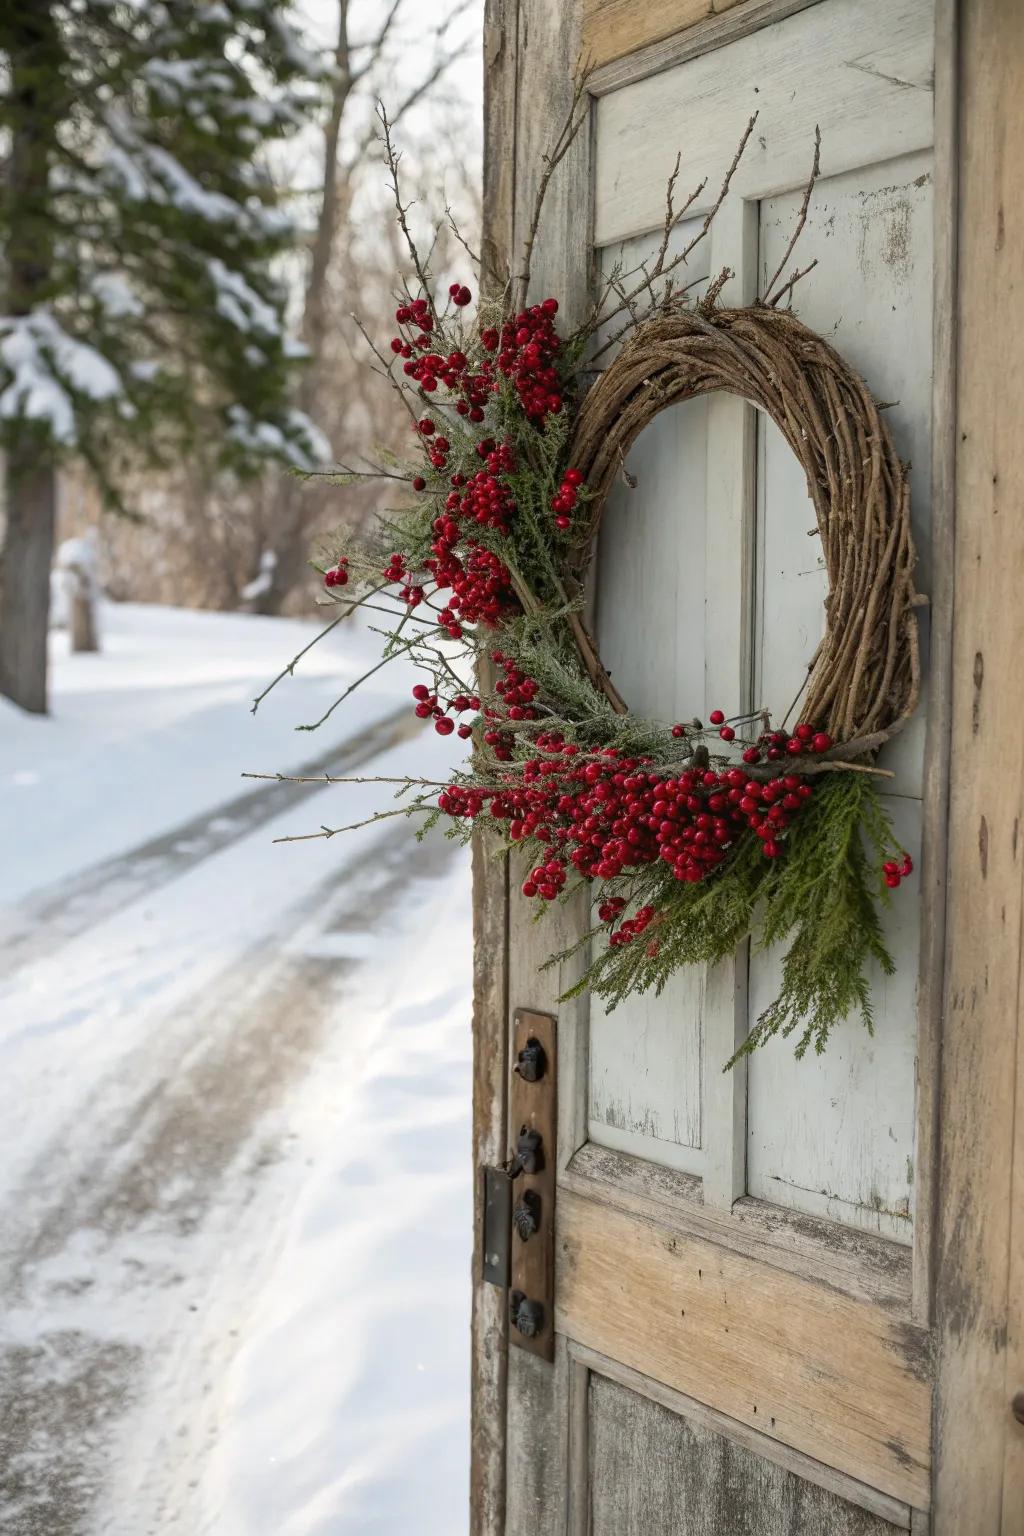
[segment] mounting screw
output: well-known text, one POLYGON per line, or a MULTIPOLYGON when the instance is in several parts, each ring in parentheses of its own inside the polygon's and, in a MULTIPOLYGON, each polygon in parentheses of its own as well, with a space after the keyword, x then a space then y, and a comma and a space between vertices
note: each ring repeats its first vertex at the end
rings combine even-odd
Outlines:
POLYGON ((515 1162, 519 1170, 529 1175, 539 1173, 544 1167, 541 1133, 524 1125, 521 1129, 517 1142, 515 1162))
POLYGON ((528 1299, 523 1292, 517 1290, 510 1293, 510 1322, 525 1338, 534 1338, 544 1328, 544 1310, 541 1303, 528 1299))
POLYGON ((539 1081, 543 1077, 547 1064, 546 1054, 541 1042, 531 1037, 519 1053, 514 1071, 520 1075, 524 1081, 532 1083, 539 1081))
POLYGON ((526 1241, 539 1230, 540 1199, 534 1191, 527 1190, 512 1212, 512 1221, 521 1240, 526 1241))

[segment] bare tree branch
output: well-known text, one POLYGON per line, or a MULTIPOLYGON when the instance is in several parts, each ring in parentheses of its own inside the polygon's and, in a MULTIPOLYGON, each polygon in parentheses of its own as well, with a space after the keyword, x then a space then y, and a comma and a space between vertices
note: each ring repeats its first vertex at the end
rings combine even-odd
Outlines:
MULTIPOLYGON (((812 166, 795 228, 785 252, 771 279, 766 285, 761 302, 768 306, 773 306, 778 301, 771 298, 773 288, 787 265, 806 223, 811 195, 820 170, 820 153, 821 139, 820 128, 816 124, 814 150, 812 166)), ((797 278, 794 277, 786 287, 790 289, 797 278)), ((800 276, 807 275, 801 272, 800 276)))

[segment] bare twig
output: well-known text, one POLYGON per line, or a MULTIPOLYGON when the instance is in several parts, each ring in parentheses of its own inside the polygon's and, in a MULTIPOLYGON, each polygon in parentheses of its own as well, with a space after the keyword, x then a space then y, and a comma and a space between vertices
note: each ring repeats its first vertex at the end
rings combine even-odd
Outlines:
MULTIPOLYGON (((814 151, 811 172, 805 188, 804 195, 794 231, 783 256, 771 279, 766 285, 761 302, 771 307, 775 302, 771 296, 775 284, 788 264, 789 260, 806 223, 811 195, 820 170, 820 152, 821 138, 820 129, 816 124, 814 151)), ((795 278, 786 286, 791 286, 795 278)))
POLYGON ((400 776, 342 776, 326 774, 308 775, 289 775, 278 772, 262 773, 248 771, 241 774, 241 778, 285 783, 327 785, 344 784, 363 784, 370 783, 396 785, 407 787, 417 786, 426 789, 435 788, 442 789, 448 786, 448 781, 434 781, 406 775, 400 776))
POLYGON ((297 726, 296 731, 312 731, 320 727, 340 705, 359 687, 391 661, 410 650, 417 642, 417 637, 411 637, 409 641, 403 642, 357 679, 342 693, 316 722, 297 726))
POLYGON ((434 808, 420 804, 413 804, 393 810, 379 812, 358 822, 339 827, 330 828, 323 825, 319 832, 284 836, 271 840, 276 844, 297 842, 311 840, 328 839, 339 834, 356 830, 399 816, 407 817, 418 812, 428 812, 434 808))
POLYGON ((770 302, 770 307, 777 308, 785 296, 793 290, 798 282, 808 275, 818 264, 818 258, 814 258, 805 268, 795 270, 787 282, 773 297, 770 302))
MULTIPOLYGON (((659 255, 652 269, 630 293, 627 300, 608 312, 596 314, 588 325, 589 329, 605 326, 630 307, 630 303, 646 289, 650 291, 651 301, 641 318, 648 318, 659 309, 667 309, 679 296, 668 283, 665 296, 659 301, 654 293, 653 283, 660 278, 666 278, 681 265, 685 265, 695 249, 706 237, 727 196, 734 176, 758 118, 756 111, 750 118, 742 135, 732 161, 725 174, 718 196, 706 215, 699 230, 681 251, 666 264, 664 260, 672 228, 680 221, 707 184, 702 181, 678 212, 673 212, 673 187, 678 174, 679 158, 668 183, 666 215, 659 255)), ((610 335, 592 355, 593 362, 632 330, 638 322, 631 313, 628 322, 610 335)))
POLYGON ((321 640, 335 628, 348 614, 344 613, 338 616, 307 644, 282 670, 253 701, 250 712, 255 715, 261 703, 267 696, 285 677, 293 675, 297 663, 321 640))

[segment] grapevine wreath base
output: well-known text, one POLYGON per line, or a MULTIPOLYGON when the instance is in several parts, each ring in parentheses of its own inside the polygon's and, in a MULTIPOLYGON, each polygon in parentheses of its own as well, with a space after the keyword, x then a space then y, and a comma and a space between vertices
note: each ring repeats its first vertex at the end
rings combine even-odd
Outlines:
MULTIPOLYGON (((344 607, 384 611, 381 663, 405 656, 418 666, 414 710, 438 732, 473 740, 472 759, 446 783, 394 778, 398 815, 422 818, 419 833, 440 820, 458 837, 485 821, 526 858, 522 895, 542 912, 583 885, 590 887, 594 926, 577 943, 589 962, 577 989, 593 987, 611 1006, 634 992, 661 988, 678 966, 720 961, 750 935, 762 946, 786 945, 779 995, 754 1024, 742 1052, 781 1032, 822 1051, 831 1029, 854 1009, 873 1027, 867 965, 892 972, 878 910, 911 869, 879 799, 874 754, 906 721, 918 701, 919 669, 907 474, 869 390, 835 350, 778 303, 796 282, 742 310, 718 306, 726 272, 699 298, 670 275, 708 228, 729 187, 730 171, 717 204, 683 255, 667 261, 668 233, 689 206, 674 212, 670 182, 664 240, 657 260, 628 274, 617 269, 587 322, 569 336, 558 333, 556 300, 525 303, 538 204, 522 272, 497 303, 482 304, 475 325, 466 322, 471 290, 455 282, 442 297, 410 238, 413 280, 400 295, 390 352, 373 351, 410 414, 418 462, 386 464, 374 472, 409 481, 402 506, 382 517, 378 536, 329 564, 325 587, 344 607), (583 587, 605 504, 634 440, 662 409, 716 389, 739 396, 772 417, 805 470, 828 578, 823 638, 808 671, 795 724, 715 709, 705 721, 660 722, 632 716, 601 661, 583 615, 583 587), (587 389, 609 346, 595 340, 620 315, 619 349, 587 389)), ((384 133, 401 226, 408 231, 386 119, 384 133)), ((580 125, 573 116, 546 162, 552 170, 580 125)))

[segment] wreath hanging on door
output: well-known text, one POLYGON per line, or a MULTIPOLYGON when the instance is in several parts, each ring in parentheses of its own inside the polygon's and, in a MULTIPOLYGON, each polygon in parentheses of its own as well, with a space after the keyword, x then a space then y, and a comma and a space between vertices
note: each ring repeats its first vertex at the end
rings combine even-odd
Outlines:
POLYGON ((893 971, 878 912, 912 867, 879 798, 876 753, 913 714, 920 682, 908 477, 869 389, 835 350, 781 305, 804 272, 779 285, 804 222, 818 166, 818 146, 793 240, 761 300, 745 309, 719 307, 725 271, 702 292, 677 278, 723 202, 754 121, 697 236, 669 258, 670 234, 703 188, 676 210, 671 178, 662 242, 655 259, 632 272, 615 269, 588 319, 568 337, 558 333, 556 299, 527 304, 530 262, 548 180, 582 124, 575 105, 545 166, 521 269, 500 299, 480 304, 476 325, 465 324, 470 289, 453 282, 442 301, 408 231, 388 122, 382 111, 383 140, 414 276, 401 292, 389 353, 369 345, 411 416, 418 462, 373 470, 407 482, 412 496, 382 518, 378 536, 324 568, 326 590, 344 609, 386 610, 381 662, 406 657, 422 674, 412 689, 415 712, 439 733, 473 740, 471 761, 442 784, 411 775, 393 778, 398 804, 380 816, 409 815, 463 837, 484 822, 522 859, 522 894, 539 912, 586 886, 594 925, 578 940, 590 963, 574 991, 590 986, 611 1006, 634 992, 661 988, 678 966, 720 961, 749 936, 762 946, 786 945, 778 997, 755 1023, 739 1055, 780 1033, 821 1052, 833 1027, 854 1010, 873 1028, 867 966, 893 971), (661 410, 714 390, 739 395, 772 418, 805 470, 828 580, 823 637, 803 682, 796 721, 773 722, 765 710, 712 709, 706 721, 659 722, 632 716, 602 662, 585 616, 584 587, 602 515, 632 443, 661 410))

